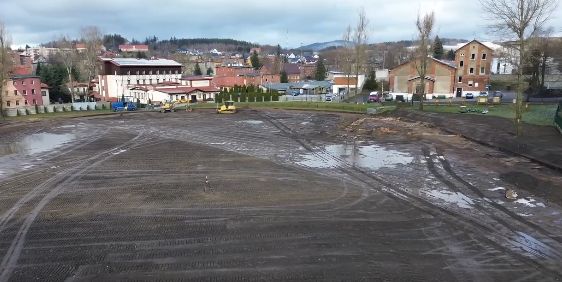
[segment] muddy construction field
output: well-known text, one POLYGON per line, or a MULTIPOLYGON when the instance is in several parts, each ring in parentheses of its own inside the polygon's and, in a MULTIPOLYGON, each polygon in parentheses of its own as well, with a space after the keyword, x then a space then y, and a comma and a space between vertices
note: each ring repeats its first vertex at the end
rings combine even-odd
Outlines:
POLYGON ((233 115, 219 115, 206 111, 167 113, 143 113, 0 125, 0 281, 111 281, 115 280, 154 281, 396 281, 560 281, 562 277, 562 176, 537 164, 472 143, 457 136, 445 134, 427 124, 407 122, 395 118, 288 111, 259 111, 246 110, 233 115), (518 199, 509 200, 504 196, 507 189, 517 191, 518 199))

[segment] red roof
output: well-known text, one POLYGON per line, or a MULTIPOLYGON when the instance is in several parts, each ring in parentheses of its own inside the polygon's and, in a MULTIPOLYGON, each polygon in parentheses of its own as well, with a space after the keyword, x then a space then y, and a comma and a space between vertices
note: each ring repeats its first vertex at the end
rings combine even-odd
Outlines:
POLYGON ((148 45, 140 45, 122 44, 124 45, 119 45, 119 50, 124 51, 148 51, 149 49, 148 45))
POLYGON ((41 87, 42 89, 49 88, 49 86, 47 84, 43 83, 41 83, 41 87))
POLYGON ((196 80, 210 80, 214 79, 212 77, 204 76, 186 76, 182 77, 182 80, 187 80, 191 81, 196 80))
POLYGON ((186 87, 166 88, 155 88, 155 90, 161 92, 169 94, 188 94, 196 91, 207 92, 220 92, 220 89, 217 88, 213 86, 209 86, 205 87, 186 87))

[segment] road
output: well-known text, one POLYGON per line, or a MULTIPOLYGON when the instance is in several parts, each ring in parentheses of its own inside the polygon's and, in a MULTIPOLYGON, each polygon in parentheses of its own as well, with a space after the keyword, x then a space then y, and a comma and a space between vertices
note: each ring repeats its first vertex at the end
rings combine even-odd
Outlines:
POLYGON ((507 155, 418 123, 410 123, 391 118, 366 118, 360 115, 278 111, 243 110, 233 115, 219 115, 202 110, 193 112, 128 114, 115 116, 16 124, 0 127, 0 256, 0 281, 166 280, 171 281, 294 281, 389 280, 412 281, 556 281, 562 278, 562 244, 561 203, 532 193, 506 180, 510 173, 519 170, 532 171, 547 183, 562 183, 561 175, 520 158, 507 155), (520 201, 509 201, 503 196, 506 188, 517 189, 520 201))

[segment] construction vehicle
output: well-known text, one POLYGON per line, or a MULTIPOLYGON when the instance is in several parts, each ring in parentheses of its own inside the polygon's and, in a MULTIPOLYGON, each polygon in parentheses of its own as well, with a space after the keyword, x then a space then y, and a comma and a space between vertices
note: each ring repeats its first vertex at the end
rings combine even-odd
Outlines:
POLYGON ((191 107, 190 108, 190 104, 188 100, 182 99, 183 100, 178 100, 174 101, 166 102, 160 107, 160 111, 161 113, 170 112, 174 112, 178 110, 179 108, 184 107, 185 107, 187 111, 189 111, 191 107))
POLYGON ((226 114, 236 113, 237 111, 235 104, 234 106, 234 101, 225 101, 223 105, 219 106, 221 107, 217 109, 217 113, 221 114, 222 113, 228 113, 226 114))

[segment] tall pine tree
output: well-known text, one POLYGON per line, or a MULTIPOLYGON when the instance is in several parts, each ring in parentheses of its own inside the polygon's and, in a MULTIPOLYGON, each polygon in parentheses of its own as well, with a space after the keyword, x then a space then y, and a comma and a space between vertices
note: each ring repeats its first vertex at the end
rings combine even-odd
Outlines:
POLYGON ((261 64, 257 53, 254 49, 254 51, 251 56, 250 59, 251 64, 254 69, 257 70, 261 67, 261 64))
POLYGON ((280 78, 280 82, 283 83, 288 83, 288 76, 285 70, 283 70, 282 72, 281 70, 280 78))
POLYGON ((448 51, 447 54, 447 59, 451 61, 454 61, 455 59, 455 53, 452 49, 448 51))
POLYGON ((318 81, 324 81, 326 78, 326 69, 322 58, 320 57, 317 62, 316 65, 315 80, 318 81))
POLYGON ((436 36, 434 41, 432 49, 433 49, 433 57, 436 59, 443 59, 444 55, 443 43, 439 37, 440 36, 436 36))
POLYGON ((202 73, 199 63, 195 63, 197 64, 195 65, 193 75, 198 76, 202 75, 202 73))

